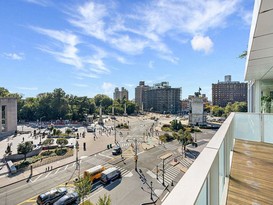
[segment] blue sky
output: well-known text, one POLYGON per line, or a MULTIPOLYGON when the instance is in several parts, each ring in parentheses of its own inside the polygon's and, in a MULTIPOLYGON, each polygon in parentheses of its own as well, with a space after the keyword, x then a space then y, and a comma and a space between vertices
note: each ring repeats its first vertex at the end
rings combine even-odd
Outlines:
POLYGON ((172 87, 182 87, 182 99, 193 93, 200 87, 205 94, 211 98, 211 84, 224 79, 224 75, 232 75, 232 80, 244 81, 244 71, 245 61, 237 58, 247 47, 254 0, 118 0, 101 1, 47 0, 10 0, 8 1, 0 1, 0 86, 6 88, 11 92, 21 93, 25 97, 35 96, 40 93, 53 91, 54 88, 62 88, 68 94, 92 97, 98 94, 105 94, 112 97, 115 87, 124 87, 129 90, 129 98, 134 99, 134 89, 142 79, 149 85, 167 80, 172 87))

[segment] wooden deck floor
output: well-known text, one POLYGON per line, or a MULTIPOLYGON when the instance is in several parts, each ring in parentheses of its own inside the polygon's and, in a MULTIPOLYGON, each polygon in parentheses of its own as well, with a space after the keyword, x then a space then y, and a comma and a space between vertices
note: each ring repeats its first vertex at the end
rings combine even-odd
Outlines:
POLYGON ((234 150, 232 162, 231 173, 229 184, 227 200, 227 205, 273 205, 273 145, 264 143, 239 140, 236 140, 234 150))

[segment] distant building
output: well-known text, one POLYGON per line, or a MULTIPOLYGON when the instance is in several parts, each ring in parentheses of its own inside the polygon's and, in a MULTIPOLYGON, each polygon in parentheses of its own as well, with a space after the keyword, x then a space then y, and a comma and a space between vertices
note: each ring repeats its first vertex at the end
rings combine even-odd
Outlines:
POLYGON ((0 98, 0 136, 1 136, 14 133, 17 129, 17 99, 15 98, 0 98))
POLYGON ((219 82, 216 84, 212 84, 212 101, 213 105, 217 105, 221 107, 225 107, 230 101, 230 103, 239 102, 247 102, 247 83, 241 83, 237 81, 231 81, 231 77, 232 76, 229 75, 225 76, 225 81, 223 82, 219 82))
POLYGON ((143 109, 142 105, 143 107, 143 95, 144 91, 146 91, 150 89, 150 86, 146 85, 145 86, 145 81, 140 81, 138 86, 135 89, 135 102, 139 107, 141 111, 143 109))
POLYGON ((151 111, 161 113, 165 113, 176 114, 181 112, 181 103, 180 99, 181 93, 181 88, 172 88, 170 87, 168 82, 162 82, 160 83, 154 84, 154 86, 147 90, 143 92, 143 105, 144 111, 151 111))
POLYGON ((183 114, 184 115, 189 113, 190 108, 190 104, 189 99, 183 99, 181 102, 181 114, 183 114))
POLYGON ((115 90, 113 94, 113 98, 114 100, 118 100, 118 98, 121 102, 123 99, 128 100, 128 90, 123 87, 122 87, 120 91, 119 88, 115 88, 115 90))
POLYGON ((206 96, 205 95, 200 93, 200 89, 201 90, 199 87, 199 92, 196 92, 195 95, 193 95, 189 96, 190 109, 189 120, 189 124, 192 125, 204 125, 206 122, 206 115, 204 112, 204 105, 206 98, 206 96))

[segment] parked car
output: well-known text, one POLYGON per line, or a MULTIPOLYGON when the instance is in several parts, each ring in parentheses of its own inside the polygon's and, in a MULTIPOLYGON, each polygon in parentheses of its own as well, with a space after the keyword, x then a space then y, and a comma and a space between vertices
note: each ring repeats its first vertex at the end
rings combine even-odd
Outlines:
POLYGON ((53 205, 66 205, 79 204, 80 200, 78 193, 74 192, 70 193, 68 193, 55 202, 53 205))
POLYGON ((54 189, 50 191, 43 194, 41 194, 38 196, 36 201, 38 205, 50 205, 57 201, 58 200, 66 194, 67 194, 67 189, 63 187, 61 188, 54 189))
POLYGON ((101 180, 103 184, 107 184, 114 180, 118 178, 121 178, 121 174, 120 170, 116 169, 118 168, 112 167, 107 169, 101 173, 101 180))
POLYGON ((74 127, 72 127, 72 131, 74 132, 78 131, 78 128, 74 127))
POLYGON ((117 155, 122 154, 122 150, 121 147, 117 146, 115 146, 112 151, 113 156, 114 155, 117 155))

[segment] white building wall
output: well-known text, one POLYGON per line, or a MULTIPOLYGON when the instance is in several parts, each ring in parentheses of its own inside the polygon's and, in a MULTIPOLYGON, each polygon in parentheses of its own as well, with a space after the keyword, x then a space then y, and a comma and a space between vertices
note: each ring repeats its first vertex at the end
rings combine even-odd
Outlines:
MULTIPOLYGON (((0 107, 2 112, 2 106, 6 106, 5 116, 6 118, 6 128, 5 132, 12 132, 17 130, 17 99, 15 98, 0 98, 0 107)), ((1 126, 2 128, 2 113, 0 113, 1 122, 1 126)), ((0 130, 1 133, 1 128, 0 130)))

